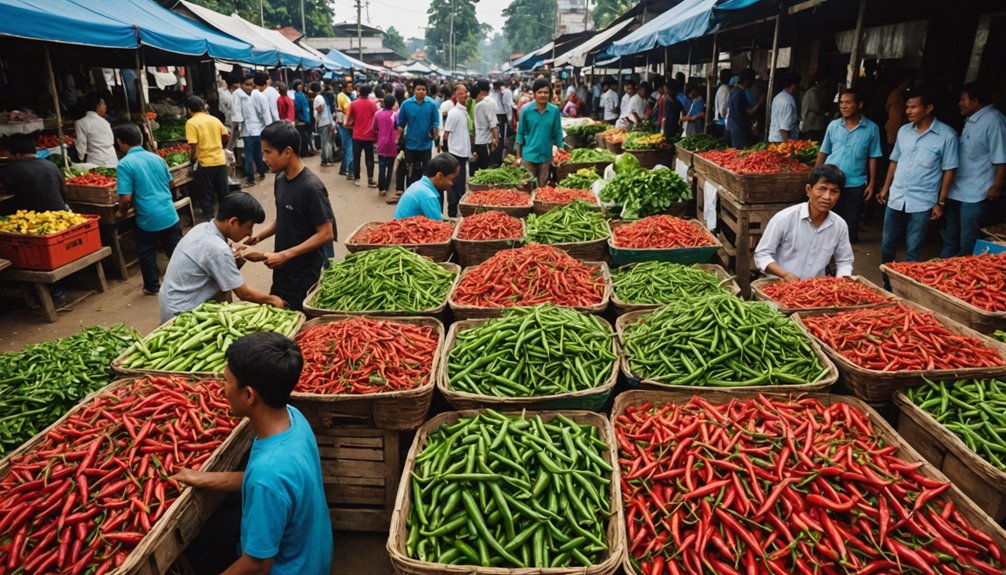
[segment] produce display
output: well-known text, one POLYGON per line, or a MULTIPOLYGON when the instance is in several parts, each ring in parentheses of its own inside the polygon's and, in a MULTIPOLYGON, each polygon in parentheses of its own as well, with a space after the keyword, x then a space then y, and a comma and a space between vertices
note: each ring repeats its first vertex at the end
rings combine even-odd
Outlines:
POLYGON ((590 190, 584 189, 573 189, 549 186, 535 189, 535 201, 549 203, 558 203, 567 204, 576 201, 582 201, 594 204, 596 205, 597 201, 595 196, 590 190))
POLYGON ((492 189, 468 192, 464 197, 464 203, 486 206, 505 207, 518 207, 531 205, 532 201, 529 193, 517 190, 509 189, 492 189))
POLYGON ((160 142, 176 141, 181 140, 186 140, 185 126, 184 122, 177 124, 163 124, 152 132, 155 139, 160 142))
POLYGON ((1006 331, 998 330, 994 333, 994 337, 999 340, 1005 343, 1006 343, 1006 331))
POLYGON ((586 202, 578 200, 549 211, 542 215, 530 214, 526 221, 526 241, 548 244, 594 241, 608 237, 610 234, 604 214, 593 208, 586 202))
POLYGON ((562 149, 558 149, 553 155, 551 163, 557 165, 569 161, 571 156, 570 152, 562 149))
POLYGON ((613 162, 616 155, 609 151, 592 148, 578 148, 571 151, 569 162, 574 163, 599 162, 613 162))
POLYGON ((74 176, 66 179, 66 185, 73 185, 101 187, 108 187, 115 186, 117 181, 114 175, 110 176, 95 172, 87 172, 89 173, 74 176))
POLYGON ((696 134, 687 136, 680 139, 676 142, 676 145, 693 152, 704 152, 712 150, 721 150, 727 147, 724 141, 718 137, 706 134, 696 134))
POLYGON ((600 180, 601 177, 593 167, 589 168, 582 168, 573 173, 558 182, 558 187, 572 189, 589 189, 595 181, 600 180))
POLYGON ((674 203, 687 201, 692 198, 691 186, 674 171, 665 169, 646 170, 640 169, 632 171, 623 171, 619 173, 600 190, 600 199, 623 208, 621 214, 623 218, 634 219, 663 212, 674 203))
POLYGON ((451 389, 485 396, 506 397, 538 397, 570 393, 602 386, 610 378, 617 357, 612 350, 613 334, 601 318, 572 309, 548 305, 507 309, 501 318, 490 319, 478 326, 459 331, 448 358, 447 373, 451 389))
POLYGON ((597 134, 605 132, 611 128, 609 124, 605 123, 587 123, 585 124, 580 124, 563 128, 567 135, 577 135, 592 138, 597 134))
POLYGON ((1006 472, 1006 425, 1006 413, 996 407, 1006 406, 1006 382, 993 379, 988 380, 926 381, 921 385, 905 389, 905 394, 911 402, 930 415, 960 439, 975 453, 1000 470, 1006 472))
POLYGON ((828 406, 813 398, 755 398, 714 403, 697 396, 681 404, 631 406, 615 419, 630 559, 639 572, 649 575, 764 573, 770 575, 797 573, 921 573, 1004 573, 1003 550, 987 535, 972 526, 942 494, 951 486, 920 473, 921 464, 896 458, 898 448, 877 431, 869 417, 854 406, 835 401, 828 406))
POLYGON ((656 215, 647 217, 626 225, 618 226, 613 229, 614 245, 619 248, 655 249, 671 249, 710 246, 716 244, 716 240, 709 232, 693 222, 667 215, 656 215))
POLYGON ((0 216, 0 233, 27 235, 47 235, 57 233, 79 224, 88 221, 87 217, 68 211, 51 211, 39 212, 27 210, 18 210, 14 214, 6 216, 0 216))
POLYGON ((457 275, 430 260, 401 247, 390 247, 350 254, 340 262, 335 262, 323 272, 320 281, 320 288, 310 305, 316 308, 331 310, 354 311, 418 312, 442 306, 457 275))
MULTIPOLYGON (((60 146, 60 138, 56 135, 39 135, 34 138, 34 144, 37 149, 46 149, 58 147, 60 146)), ((64 147, 69 147, 74 145, 75 141, 73 137, 67 134, 64 134, 62 139, 64 147)))
POLYGON ((91 393, 105 386, 112 380, 111 361, 140 339, 138 332, 119 324, 106 329, 95 326, 83 328, 79 334, 42 343, 29 345, 18 352, 0 354, 0 413, 0 455, 16 448, 51 424, 91 393))
POLYGON ((925 262, 901 262, 885 264, 891 269, 983 310, 995 312, 1006 312, 1006 253, 955 257, 925 262))
POLYGON ((628 150, 640 150, 663 149, 668 148, 668 142, 666 141, 663 133, 648 133, 635 131, 628 134, 623 141, 623 149, 628 150))
POLYGON ((483 169, 476 171, 475 175, 468 180, 470 184, 494 184, 520 186, 531 180, 531 174, 523 167, 507 166, 505 165, 498 168, 488 169, 483 169))
POLYGON ((819 381, 827 373, 811 345, 809 337, 791 320, 764 302, 746 302, 727 293, 678 300, 625 325, 622 339, 631 373, 636 377, 665 384, 683 386, 734 387, 805 384, 819 381))
POLYGON ((171 323, 161 326, 145 339, 133 345, 119 367, 126 369, 135 369, 180 372, 223 372, 226 363, 225 352, 233 341, 247 334, 262 331, 273 331, 292 337, 298 326, 301 316, 296 312, 261 304, 247 303, 224 303, 211 300, 190 311, 177 315, 171 323))
POLYGON ((532 244, 517 249, 501 251, 478 266, 468 269, 462 278, 452 296, 453 302, 459 305, 498 308, 532 305, 546 303, 577 307, 600 305, 604 300, 606 288, 604 275, 599 268, 587 266, 560 249, 540 244, 532 244))
POLYGON ((453 233, 453 226, 446 222, 432 220, 423 216, 415 216, 382 223, 379 225, 363 229, 350 239, 348 243, 367 244, 405 245, 416 244, 432 244, 449 242, 453 233))
POLYGON ((181 494, 181 486, 169 477, 181 468, 199 469, 239 423, 229 416, 229 407, 219 381, 192 382, 179 378, 158 377, 136 380, 90 402, 45 435, 38 445, 11 460, 8 472, 0 481, 0 540, 10 541, 3 549, 6 573, 87 573, 102 574, 119 567, 181 494))
POLYGON ((155 153, 164 159, 169 167, 173 167, 185 164, 190 162, 189 151, 189 145, 177 145, 159 149, 155 153))
POLYGON ((601 133, 606 142, 614 144, 621 144, 628 133, 624 128, 610 128, 601 133))
POLYGON ((815 141, 807 139, 792 139, 785 142, 770 144, 767 147, 768 150, 784 155, 791 156, 805 164, 813 164, 816 160, 819 150, 819 145, 815 141))
POLYGON ((457 237, 462 240, 484 241, 489 240, 520 239, 523 235, 523 224, 519 219, 498 211, 486 211, 462 219, 457 237))
POLYGON ((762 288, 763 293, 786 308, 797 309, 828 307, 847 307, 886 302, 882 294, 863 284, 846 277, 837 277, 825 276, 793 282, 777 281, 762 288))
POLYGON ((956 334, 948 329, 929 312, 918 311, 901 303, 893 305, 847 311, 801 318, 811 333, 854 364, 867 369, 886 371, 952 369, 1003 366, 1006 361, 998 352, 974 337, 956 334))
POLYGON ((602 562, 608 554, 606 528, 612 511, 609 495, 613 469, 608 461, 609 448, 593 425, 581 425, 559 414, 547 422, 539 416, 509 416, 486 410, 471 418, 463 418, 432 433, 418 455, 411 477, 411 508, 408 520, 407 556, 421 561, 452 564, 509 567, 543 567, 588 566, 602 562))
POLYGON ((620 301, 631 304, 668 304, 683 298, 696 297, 727 292, 718 277, 699 268, 670 262, 650 261, 614 269, 611 273, 614 289, 613 293, 620 301))
POLYGON ((739 174, 774 174, 788 172, 809 172, 809 167, 794 158, 768 150, 751 151, 732 149, 707 151, 699 155, 726 169, 739 174))
POLYGON ((297 335, 296 340, 301 349, 304 365, 295 392, 323 394, 371 394, 412 389, 421 385, 429 379, 439 341, 438 333, 432 327, 358 317, 344 321, 324 323, 308 328, 297 335))

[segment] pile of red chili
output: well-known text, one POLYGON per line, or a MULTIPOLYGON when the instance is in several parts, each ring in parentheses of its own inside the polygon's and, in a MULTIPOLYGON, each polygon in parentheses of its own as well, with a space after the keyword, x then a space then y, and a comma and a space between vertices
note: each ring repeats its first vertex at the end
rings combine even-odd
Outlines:
POLYGON ((785 172, 806 172, 810 169, 797 159, 768 150, 747 151, 730 148, 726 150, 716 150, 700 153, 701 156, 733 172, 743 174, 775 174, 785 172))
POLYGON ((348 320, 320 324, 304 331, 296 337, 304 358, 304 366, 295 392, 326 394, 367 394, 405 390, 418 387, 429 379, 439 341, 438 334, 432 327, 393 321, 378 321, 359 317, 348 320))
POLYGON ((567 162, 571 159, 571 153, 563 149, 559 149, 553 154, 552 163, 555 164, 559 164, 567 162))
POLYGON ((159 149, 154 152, 162 158, 165 158, 169 155, 173 153, 189 153, 189 146, 186 144, 182 144, 159 149))
POLYGON ((1001 366, 1006 364, 1006 360, 995 350, 973 337, 953 333, 928 312, 920 312, 901 303, 801 318, 811 333, 854 363, 866 369, 886 371, 952 369, 1001 366))
POLYGON ((551 303, 556 305, 579 307, 596 305, 603 302, 606 288, 606 280, 600 268, 588 266, 559 249, 539 244, 531 244, 518 249, 500 251, 487 261, 466 271, 452 296, 453 302, 460 305, 484 307, 510 307, 551 303))
POLYGON ((633 248, 666 249, 708 246, 715 244, 715 240, 709 232, 691 222, 668 215, 656 215, 643 218, 630 224, 613 228, 614 246, 620 248, 633 248))
POLYGON ((462 240, 473 240, 477 241, 492 240, 514 239, 523 237, 523 224, 519 219, 498 211, 486 211, 464 218, 461 222, 457 237, 462 240))
POLYGON ((825 307, 847 307, 878 303, 885 301, 882 295, 870 287, 846 277, 823 276, 794 282, 777 281, 764 287, 762 292, 786 308, 801 309, 825 307))
POLYGON ((132 382, 89 402, 45 435, 41 442, 11 461, 7 475, 0 480, 0 540, 11 540, 1 548, 5 561, 0 571, 10 573, 21 567, 24 573, 104 573, 122 565, 127 557, 180 495, 182 487, 169 477, 181 468, 198 469, 230 434, 238 422, 228 416, 229 408, 219 381, 194 382, 180 378, 153 377, 132 382))
POLYGON ((899 449, 880 438, 869 418, 856 408, 834 399, 829 406, 811 398, 754 398, 715 404, 697 396, 679 405, 629 407, 615 419, 631 561, 646 575, 717 573, 721 575, 813 573, 923 573, 960 573, 1003 574, 1002 551, 989 536, 973 527, 943 494, 951 485, 934 480, 919 469, 923 464, 907 462, 894 456, 899 449))
POLYGON ((75 176, 66 180, 66 183, 70 185, 92 186, 103 187, 112 186, 116 185, 117 178, 105 176, 94 172, 90 172, 82 175, 75 176))
POLYGON ((449 241, 453 233, 453 226, 445 222, 432 220, 423 216, 414 216, 407 218, 385 222, 379 225, 363 229, 352 238, 349 243, 366 244, 399 245, 444 243, 449 241))
POLYGON ((556 187, 549 186, 535 189, 535 200, 541 202, 566 204, 577 200, 581 200, 593 204, 597 203, 596 197, 590 190, 556 187))
POLYGON ((490 189, 490 190, 471 191, 464 196, 464 203, 478 205, 504 207, 519 207, 532 205, 530 193, 512 189, 490 189))
POLYGON ((1006 253, 956 257, 926 262, 903 262, 886 264, 891 269, 981 309, 989 311, 1006 311, 1006 253))

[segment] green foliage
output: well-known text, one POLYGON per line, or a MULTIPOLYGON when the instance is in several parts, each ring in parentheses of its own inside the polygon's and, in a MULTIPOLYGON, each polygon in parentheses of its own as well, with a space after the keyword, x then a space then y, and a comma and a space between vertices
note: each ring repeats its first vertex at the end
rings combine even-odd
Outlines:
POLYGON ((478 0, 433 0, 427 10, 428 24, 426 31, 426 45, 429 59, 441 67, 450 66, 451 24, 453 11, 453 41, 455 48, 455 64, 465 64, 473 60, 478 55, 478 45, 481 28, 477 19, 475 5, 478 0))
POLYGON ((405 44, 404 39, 399 32, 393 25, 385 31, 383 41, 383 46, 402 57, 406 57, 410 54, 405 44))
MULTIPOLYGON (((271 29, 287 26, 291 26, 299 30, 301 26, 301 0, 263 0, 264 27, 271 29)), ((302 0, 305 12, 306 34, 310 36, 331 36, 333 32, 332 23, 334 15, 332 4, 326 0, 302 0)), ((261 24, 260 17, 259 0, 193 0, 194 3, 227 15, 237 12, 241 17, 255 24, 261 24)))
POLYGON ((530 51, 538 48, 554 37, 558 8, 557 0, 515 0, 502 12, 506 18, 504 33, 510 46, 520 51, 530 51))
POLYGON ((595 6, 592 13, 595 26, 599 30, 604 28, 636 4, 635 0, 595 0, 595 6))
POLYGON ((692 196, 690 186, 674 171, 665 169, 653 170, 640 169, 627 172, 621 172, 600 191, 600 199, 623 207, 621 216, 626 219, 635 219, 664 212, 672 203, 690 200, 692 196))

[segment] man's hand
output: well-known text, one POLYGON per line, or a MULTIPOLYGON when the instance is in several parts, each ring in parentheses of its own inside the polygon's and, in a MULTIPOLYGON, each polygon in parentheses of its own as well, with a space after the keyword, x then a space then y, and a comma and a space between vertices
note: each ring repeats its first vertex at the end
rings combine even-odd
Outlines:
POLYGON ((254 262, 262 262, 266 260, 266 254, 258 251, 247 250, 242 252, 239 256, 247 261, 254 262))
POLYGON ((241 243, 245 246, 253 246, 257 244, 261 241, 258 236, 252 235, 245 238, 241 243))
POLYGON ((795 283, 801 281, 800 277, 792 273, 787 273, 780 279, 787 283, 795 283))
POLYGON ((999 187, 992 185, 994 186, 990 187, 987 193, 987 200, 993 200, 997 199, 1000 195, 1001 191, 999 187))
POLYGON ((203 487, 207 478, 206 473, 186 468, 180 468, 174 475, 169 478, 193 487, 203 487))
POLYGON ((932 208, 930 220, 938 220, 943 215, 944 211, 944 206, 937 204, 932 208))
POLYGON ((890 190, 886 187, 884 187, 877 196, 878 203, 882 205, 886 204, 887 198, 890 190))
POLYGON ((863 196, 864 201, 868 200, 872 197, 874 193, 873 186, 874 185, 870 184, 865 187, 864 191, 863 196))
POLYGON ((289 254, 285 251, 264 254, 264 261, 267 267, 271 269, 275 269, 281 267, 290 260, 289 254))
POLYGON ((277 296, 270 296, 269 301, 265 302, 272 306, 277 308, 282 309, 286 308, 287 306, 286 302, 281 298, 277 296))
POLYGON ((121 207, 115 210, 115 218, 120 220, 126 218, 128 214, 127 210, 123 210, 121 207))

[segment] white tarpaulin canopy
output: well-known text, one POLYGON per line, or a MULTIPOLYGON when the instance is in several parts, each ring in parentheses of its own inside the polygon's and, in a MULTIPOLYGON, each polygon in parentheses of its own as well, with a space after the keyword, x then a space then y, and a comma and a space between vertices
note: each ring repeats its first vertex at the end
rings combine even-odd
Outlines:
POLYGON ((578 46, 557 57, 554 62, 554 66, 559 67, 567 65, 572 65, 578 68, 585 66, 587 57, 591 51, 605 43, 609 39, 624 29, 629 25, 634 22, 634 18, 627 18, 625 21, 619 22, 596 34, 578 46))

